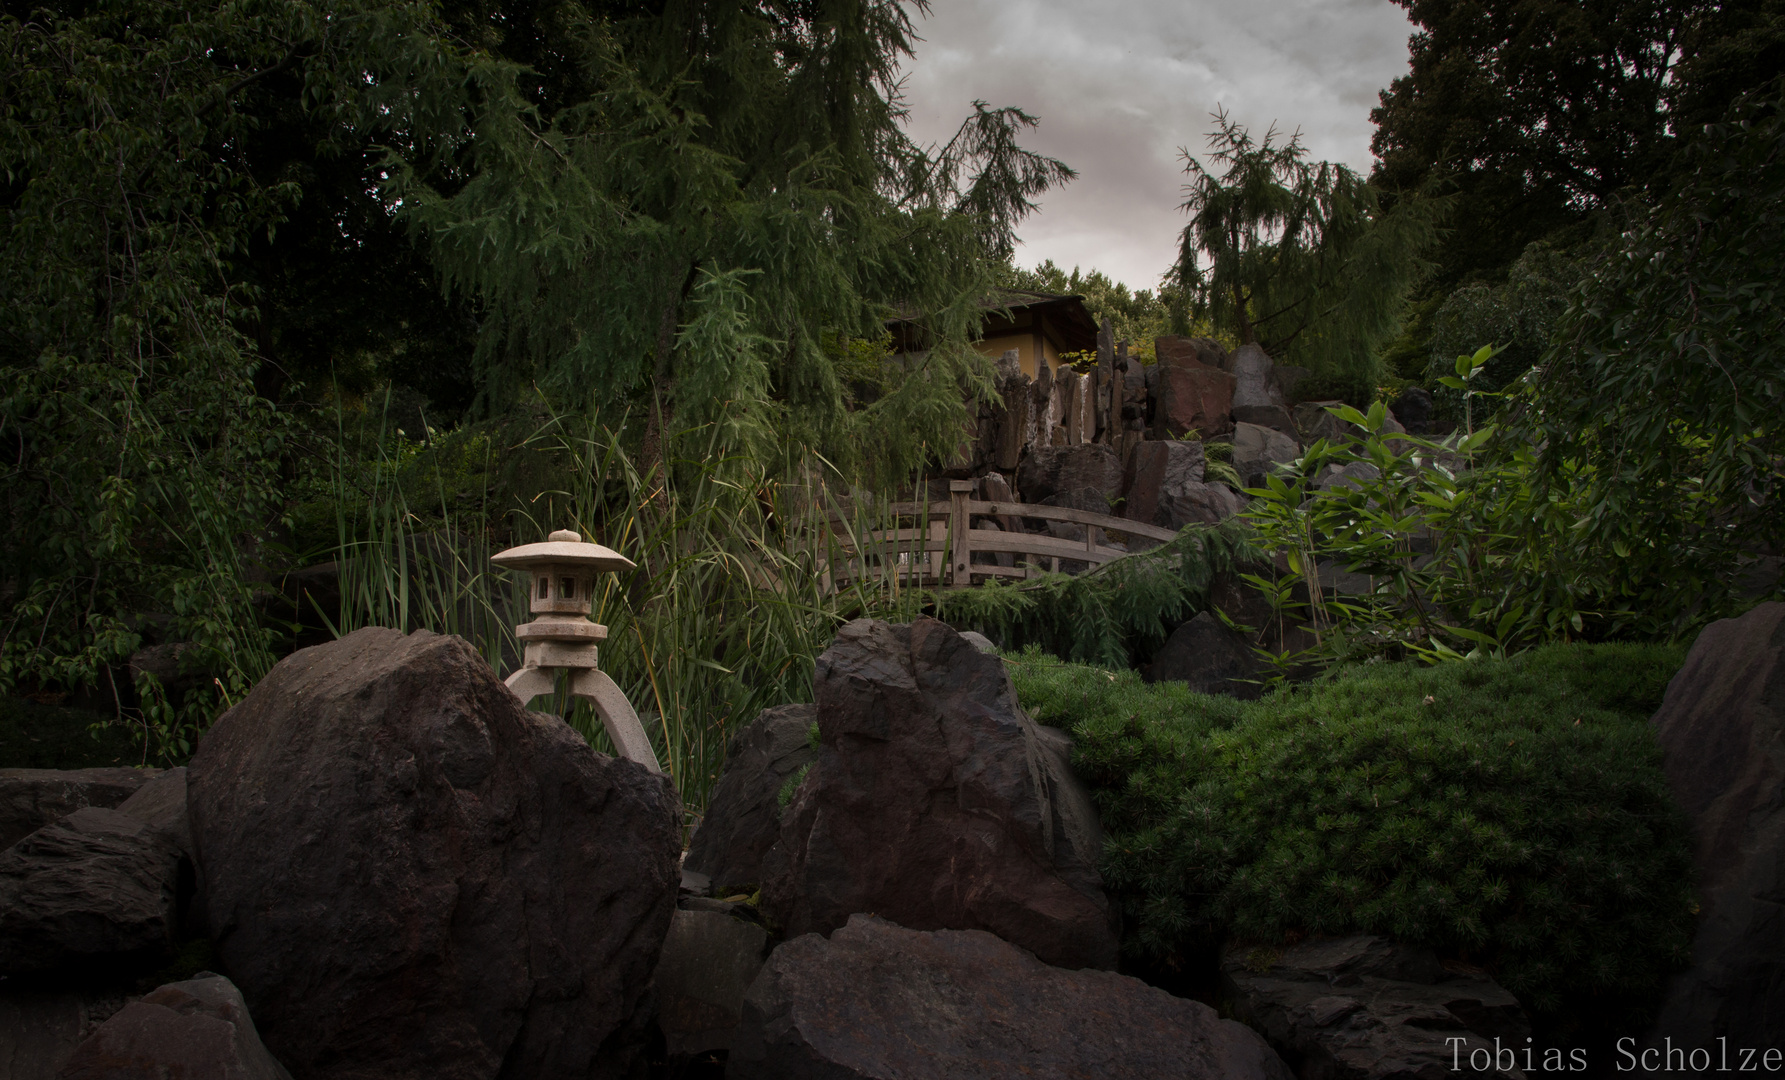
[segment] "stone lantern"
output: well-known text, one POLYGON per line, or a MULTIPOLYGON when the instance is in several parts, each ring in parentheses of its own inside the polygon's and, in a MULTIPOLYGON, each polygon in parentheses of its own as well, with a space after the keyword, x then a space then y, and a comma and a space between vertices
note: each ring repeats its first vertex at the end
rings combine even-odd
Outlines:
POLYGON ((597 667, 598 645, 607 638, 607 627, 590 621, 596 574, 634 568, 635 564, 610 548, 587 542, 575 530, 552 531, 546 542, 517 546, 492 556, 493 564, 529 573, 530 612, 537 617, 516 629, 516 636, 524 648, 524 663, 505 683, 524 703, 555 691, 558 672, 567 673, 571 695, 591 701, 618 753, 656 772, 662 771, 636 713, 616 683, 597 667))

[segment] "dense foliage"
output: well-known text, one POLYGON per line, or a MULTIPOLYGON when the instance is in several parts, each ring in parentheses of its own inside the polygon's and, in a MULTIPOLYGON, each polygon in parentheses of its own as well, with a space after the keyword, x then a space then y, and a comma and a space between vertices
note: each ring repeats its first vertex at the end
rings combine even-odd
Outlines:
POLYGON ((1129 344, 1129 353, 1149 362, 1153 358, 1155 338, 1172 332, 1172 311, 1179 301, 1172 288, 1130 290, 1125 283, 1115 281, 1096 269, 1085 272, 1075 266, 1069 274, 1048 259, 1033 269, 1011 268, 1005 281, 1010 287, 1032 291, 1082 296, 1087 309, 1099 326, 1107 319, 1111 325, 1113 342, 1129 344))
POLYGON ((1723 614, 1739 601, 1741 560, 1785 551, 1785 353, 1780 341, 1785 302, 1778 283, 1785 268, 1785 122, 1776 106, 1740 102, 1726 122, 1710 126, 1684 150, 1678 183, 1662 199, 1632 207, 1621 235, 1598 258, 1558 328, 1553 348, 1531 375, 1508 417, 1512 436, 1537 450, 1531 480, 1539 496, 1578 499, 1577 530, 1604 552, 1609 591, 1635 609, 1698 605, 1723 614))
POLYGON ((1410 70, 1382 92, 1371 149, 1379 161, 1373 179, 1395 192, 1416 192, 1439 180, 1458 193, 1454 218, 1437 255, 1439 284, 1454 289, 1473 272, 1501 272, 1530 244, 1578 223, 1628 185, 1643 183, 1666 162, 1668 137, 1662 96, 1687 24, 1715 6, 1705 0, 1661 0, 1654 2, 1543 0, 1510 5, 1468 0, 1399 0, 1418 29, 1410 41, 1410 70))
POLYGON ((1693 924, 1690 844, 1684 816, 1671 801, 1647 719, 1682 657, 1677 647, 1549 646, 1513 658, 1438 665, 1395 664, 1348 667, 1323 681, 1244 703, 1195 695, 1178 686, 1144 686, 1134 674, 1067 665, 1033 652, 1012 659, 1019 698, 1038 720, 1072 728, 1076 766, 1092 786, 1107 834, 1104 874, 1131 922, 1130 947, 1160 958, 1195 950, 1217 939, 1273 945, 1320 933, 1377 932, 1434 947, 1444 955, 1482 966, 1536 1011, 1613 1012, 1658 994, 1665 975, 1685 961, 1693 924))
POLYGON ((1126 667, 1154 654, 1174 627, 1207 605, 1209 589, 1217 573, 1233 573, 1259 556, 1250 529, 1240 520, 1232 519, 1216 527, 1188 525, 1171 541, 1148 552, 1115 560, 1083 574, 1050 574, 1016 585, 990 583, 974 589, 941 591, 936 594, 936 616, 960 630, 977 630, 1002 646, 1016 650, 1032 645, 1077 662, 1126 667))
MULTIPOLYGON (((370 394, 390 389, 410 437, 471 411, 497 429, 544 414, 604 412, 648 479, 681 462, 727 470, 727 486, 784 473, 815 448, 829 465, 826 483, 903 476, 955 436, 990 367, 965 341, 1035 195, 1071 173, 1015 143, 1031 117, 978 105, 948 145, 919 148, 902 133, 893 70, 912 42, 908 11, 882 0, 784 4, 410 4, 395 0, 196 8, 163 0, 129 0, 0 14, 0 428, 7 448, 0 497, 0 689, 102 682, 145 639, 188 640, 231 695, 264 672, 281 631, 254 609, 255 581, 315 552, 280 550, 304 493, 343 456, 337 433, 370 394), (871 405, 850 399, 851 341, 874 340, 895 308, 921 321, 934 341, 921 368, 877 370, 882 386, 871 405)), ((504 489, 477 528, 532 539, 534 486, 504 489)))
POLYGON ((1403 301, 1423 270, 1423 252, 1433 239, 1443 204, 1409 195, 1387 206, 1378 190, 1342 164, 1309 162, 1298 133, 1281 143, 1274 128, 1258 141, 1223 112, 1215 113, 1217 129, 1209 135, 1209 166, 1186 152, 1188 222, 1170 280, 1181 296, 1179 327, 1187 331, 1189 318, 1207 318, 1215 331, 1233 336, 1239 344, 1257 343, 1275 358, 1306 365, 1318 376, 1350 375, 1372 381, 1378 372, 1378 347, 1398 330, 1403 301))

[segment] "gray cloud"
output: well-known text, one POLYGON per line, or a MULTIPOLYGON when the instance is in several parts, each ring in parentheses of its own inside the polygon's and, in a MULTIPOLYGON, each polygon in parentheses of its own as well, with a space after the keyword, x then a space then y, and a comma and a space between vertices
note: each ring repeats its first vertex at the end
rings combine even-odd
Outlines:
POLYGON ((1299 127, 1313 157, 1369 168, 1370 112, 1378 91, 1406 70, 1409 25, 1402 9, 1384 0, 1273 0, 1248 4, 1202 0, 935 0, 932 13, 916 21, 921 40, 904 70, 911 133, 922 142, 945 142, 975 99, 1021 107, 1042 120, 1025 145, 1063 160, 1081 174, 1072 184, 1043 198, 1041 211, 1023 223, 1017 261, 1029 266, 1048 258, 1065 267, 1095 267, 1135 287, 1151 287, 1174 259, 1183 219, 1181 146, 1200 153, 1217 104, 1259 134, 1272 122, 1289 132, 1299 127))

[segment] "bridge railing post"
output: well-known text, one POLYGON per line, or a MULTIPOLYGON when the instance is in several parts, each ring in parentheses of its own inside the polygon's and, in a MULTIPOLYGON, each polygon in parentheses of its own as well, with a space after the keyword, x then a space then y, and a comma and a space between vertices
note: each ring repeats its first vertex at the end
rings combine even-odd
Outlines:
POLYGON ((950 583, 957 586, 971 585, 971 531, 967 503, 973 488, 972 481, 953 480, 949 482, 950 500, 951 573, 949 577, 950 583))

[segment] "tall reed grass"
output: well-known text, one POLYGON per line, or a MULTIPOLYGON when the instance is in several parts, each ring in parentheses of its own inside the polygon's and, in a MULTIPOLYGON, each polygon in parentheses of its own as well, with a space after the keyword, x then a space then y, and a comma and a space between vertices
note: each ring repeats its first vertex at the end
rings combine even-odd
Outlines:
MULTIPOLYGON (((832 591, 822 571, 854 548, 874 517, 872 498, 833 498, 835 471, 812 454, 767 464, 724 451, 715 432, 690 429, 664 441, 680 453, 655 466, 640 467, 615 430, 583 417, 557 416, 508 448, 489 447, 484 500, 469 507, 451 492, 436 461, 433 505, 418 505, 415 464, 426 459, 374 461, 357 483, 345 457, 335 471, 342 600, 338 634, 374 624, 464 636, 505 677, 518 662, 513 627, 528 618, 523 580, 487 561, 502 547, 539 540, 554 529, 571 528, 629 557, 638 568, 599 582, 593 619, 609 627, 600 665, 627 694, 692 816, 697 818, 721 769, 728 739, 766 706, 811 700, 813 661, 843 621, 862 616, 909 619, 929 597, 919 589, 886 589, 866 581, 832 591), (531 491, 512 479, 505 495, 495 478, 504 473, 548 477, 531 491)), ((560 697, 537 705, 560 713, 598 749, 613 751, 592 708, 560 697)))

